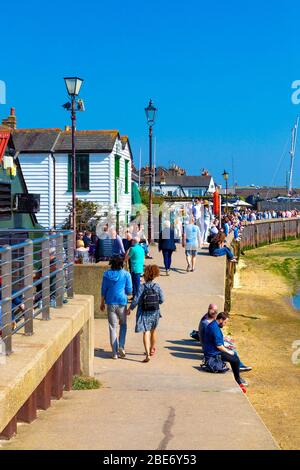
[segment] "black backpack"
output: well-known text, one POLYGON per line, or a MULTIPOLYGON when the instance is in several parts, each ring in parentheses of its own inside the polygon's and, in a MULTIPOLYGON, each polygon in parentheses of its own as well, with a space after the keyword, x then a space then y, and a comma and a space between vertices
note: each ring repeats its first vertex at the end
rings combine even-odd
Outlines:
POLYGON ((142 301, 142 307, 144 312, 152 312, 158 310, 159 310, 159 294, 155 291, 154 287, 150 287, 144 286, 144 291, 142 301))
POLYGON ((223 361, 221 355, 217 355, 215 356, 206 358, 204 362, 201 367, 205 369, 207 372, 216 373, 223 373, 228 371, 229 369, 223 361))

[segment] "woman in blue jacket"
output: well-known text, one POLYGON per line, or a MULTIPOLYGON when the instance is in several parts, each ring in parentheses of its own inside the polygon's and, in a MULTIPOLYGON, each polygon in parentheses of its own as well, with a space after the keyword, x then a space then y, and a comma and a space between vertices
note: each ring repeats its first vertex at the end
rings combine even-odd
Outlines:
POLYGON ((169 221, 165 221, 163 230, 160 232, 159 241, 159 251, 162 251, 163 255, 164 264, 167 277, 169 274, 172 262, 172 256, 174 251, 176 251, 175 237, 175 233, 169 221))
POLYGON ((101 303, 100 307, 101 311, 105 311, 105 304, 107 308, 109 327, 110 341, 112 349, 112 359, 118 359, 118 357, 125 358, 125 344, 127 329, 127 311, 128 295, 132 294, 132 283, 130 274, 123 269, 124 265, 124 260, 119 257, 113 257, 110 263, 110 269, 104 273, 103 278, 101 292, 101 303), (120 326, 119 339, 117 333, 118 323, 120 326))

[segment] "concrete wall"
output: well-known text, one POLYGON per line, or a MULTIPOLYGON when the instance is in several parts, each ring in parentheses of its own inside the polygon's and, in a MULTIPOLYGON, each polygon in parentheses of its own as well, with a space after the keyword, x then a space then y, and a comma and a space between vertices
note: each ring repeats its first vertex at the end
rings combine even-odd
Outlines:
POLYGON ((104 271, 108 269, 108 262, 101 262, 94 264, 78 264, 74 265, 74 292, 77 294, 85 294, 94 296, 94 318, 106 318, 106 312, 100 312, 100 301, 101 295, 100 295, 102 279, 104 271))
POLYGON ((34 394, 45 378, 76 336, 80 333, 80 365, 79 369, 83 375, 93 376, 94 339, 93 296, 76 296, 61 308, 50 309, 51 321, 34 320, 34 333, 31 337, 20 334, 13 335, 13 354, 7 357, 5 363, 0 363, 0 433, 15 419, 22 408, 34 394))

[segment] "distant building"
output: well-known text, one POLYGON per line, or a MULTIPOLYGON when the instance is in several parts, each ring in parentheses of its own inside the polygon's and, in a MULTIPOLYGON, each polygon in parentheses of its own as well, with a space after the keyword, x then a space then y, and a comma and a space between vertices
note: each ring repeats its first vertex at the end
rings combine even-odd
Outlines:
MULTIPOLYGON (((13 141, 18 154, 25 180, 30 192, 39 192, 41 196, 40 209, 38 216, 38 222, 46 228, 53 227, 60 228, 67 218, 66 207, 72 198, 71 131, 68 127, 65 131, 58 129, 18 129, 13 132, 13 141)), ((115 214, 117 222, 128 222, 131 214, 131 185, 132 153, 127 135, 122 137, 117 130, 108 131, 103 130, 90 131, 76 131, 77 198, 94 202, 100 205, 106 211, 110 210, 115 214)))
MULTIPOLYGON (((167 197, 190 197, 190 198, 206 196, 215 192, 215 184, 212 176, 205 170, 202 171, 202 175, 194 176, 187 175, 185 170, 173 164, 169 169, 162 167, 158 167, 155 172, 155 176, 153 178, 153 189, 154 193, 167 197)), ((141 172, 141 184, 147 188, 149 184, 149 167, 144 167, 141 172)))
POLYGON ((0 233, 2 229, 25 229, 29 230, 37 227, 37 220, 34 211, 38 209, 38 196, 36 194, 34 201, 37 205, 36 207, 33 207, 21 169, 20 165, 13 143, 11 136, 11 129, 7 126, 0 126, 0 233))

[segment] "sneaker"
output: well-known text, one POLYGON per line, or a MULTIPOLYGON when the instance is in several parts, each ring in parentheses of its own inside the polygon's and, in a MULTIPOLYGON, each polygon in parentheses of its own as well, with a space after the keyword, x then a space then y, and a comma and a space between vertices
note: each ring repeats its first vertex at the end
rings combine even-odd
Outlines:
POLYGON ((244 385, 242 386, 246 387, 248 386, 248 384, 245 380, 241 378, 241 382, 240 385, 244 385))
POLYGON ((112 355, 112 359, 117 360, 118 359, 118 355, 114 354, 112 355))
POLYGON ((246 366, 244 365, 239 368, 239 369, 241 372, 245 372, 253 370, 252 369, 252 367, 250 366, 246 366))
POLYGON ((119 347, 119 350, 118 350, 120 358, 124 358, 126 357, 126 353, 124 349, 124 348, 119 347))

